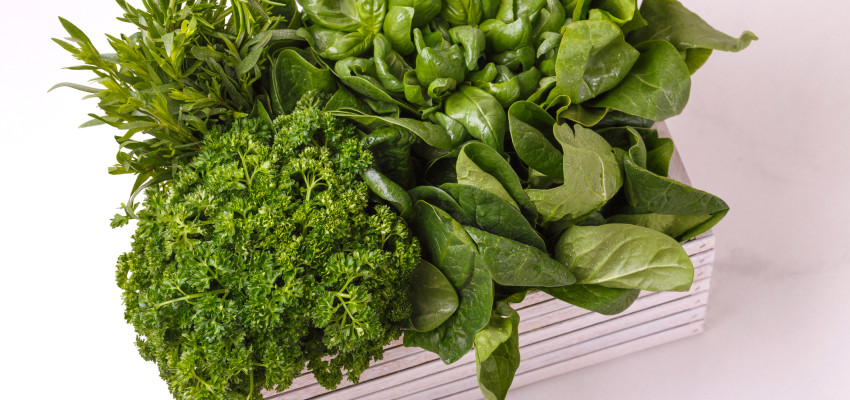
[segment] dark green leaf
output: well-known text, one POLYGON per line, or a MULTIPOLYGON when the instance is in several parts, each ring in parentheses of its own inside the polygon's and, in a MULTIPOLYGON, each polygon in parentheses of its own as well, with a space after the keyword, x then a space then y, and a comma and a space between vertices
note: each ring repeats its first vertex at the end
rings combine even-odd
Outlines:
POLYGON ((575 284, 556 288, 542 288, 541 290, 558 299, 579 307, 605 315, 614 315, 626 310, 639 297, 640 289, 626 289, 610 288, 598 285, 588 284, 575 284))
POLYGON ((455 289, 442 273, 434 266, 426 261, 422 260, 410 274, 410 286, 409 295, 413 310, 410 318, 412 326, 417 330, 423 332, 435 329, 452 316, 458 307, 459 301, 455 289))

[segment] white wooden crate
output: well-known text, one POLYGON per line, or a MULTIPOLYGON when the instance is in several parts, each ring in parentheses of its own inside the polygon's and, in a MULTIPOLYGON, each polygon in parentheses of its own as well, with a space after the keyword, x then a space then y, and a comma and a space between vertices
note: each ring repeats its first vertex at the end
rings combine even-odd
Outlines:
MULTIPOLYGON (((575 307, 540 292, 530 293, 522 303, 514 306, 520 315, 519 342, 522 360, 511 388, 524 386, 571 371, 702 332, 714 259, 714 234, 709 232, 683 244, 695 267, 694 282, 689 292, 643 292, 630 308, 618 315, 606 316, 575 307)), ((307 373, 297 378, 288 389, 280 393, 264 392, 266 399, 285 400, 319 399, 323 400, 446 399, 482 399, 477 383, 473 351, 451 365, 444 365, 436 355, 418 348, 404 348, 399 339, 387 346, 382 360, 376 361, 360 376, 360 383, 353 384, 344 379, 335 391, 329 391, 318 385, 312 375, 307 373)), ((678 153, 674 153, 669 176, 685 183, 690 183, 678 153)), ((669 137, 666 125, 657 124, 661 136, 669 137)))

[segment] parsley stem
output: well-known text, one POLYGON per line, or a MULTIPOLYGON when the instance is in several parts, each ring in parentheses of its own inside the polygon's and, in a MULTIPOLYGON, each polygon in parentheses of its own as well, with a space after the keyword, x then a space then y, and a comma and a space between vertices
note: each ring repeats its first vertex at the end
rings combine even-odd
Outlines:
POLYGON ((188 300, 200 297, 209 294, 216 295, 229 292, 229 289, 220 289, 215 291, 199 293, 185 296, 160 303, 155 306, 157 309, 163 306, 184 300, 188 300))

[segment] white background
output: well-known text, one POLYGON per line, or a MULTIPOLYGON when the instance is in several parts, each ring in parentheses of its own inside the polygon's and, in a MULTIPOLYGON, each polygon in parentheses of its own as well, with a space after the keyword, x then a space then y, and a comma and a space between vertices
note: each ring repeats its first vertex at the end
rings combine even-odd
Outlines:
MULTIPOLYGON (((512 391, 512 399, 729 399, 845 398, 850 390, 850 211, 850 34, 847 27, 850 3, 839 0, 687 0, 683 3, 718 28, 735 35, 748 28, 762 39, 740 54, 718 53, 695 75, 690 103, 684 113, 668 122, 694 184, 725 199, 733 209, 715 230, 718 242, 706 333, 512 391)), ((110 128, 75 129, 95 107, 95 101, 81 101, 82 93, 65 89, 46 94, 47 89, 59 81, 86 82, 87 73, 59 69, 76 62, 48 38, 64 36, 56 15, 64 16, 85 30, 103 52, 108 48, 102 33, 127 32, 127 26, 115 20, 120 8, 109 0, 5 2, 0 18, 0 188, 0 397, 11 399, 38 396, 96 399, 170 399, 154 365, 141 360, 133 346, 134 332, 123 320, 123 308, 114 279, 114 258, 129 247, 131 228, 110 230, 109 219, 127 196, 132 178, 108 176, 116 148, 110 128)))

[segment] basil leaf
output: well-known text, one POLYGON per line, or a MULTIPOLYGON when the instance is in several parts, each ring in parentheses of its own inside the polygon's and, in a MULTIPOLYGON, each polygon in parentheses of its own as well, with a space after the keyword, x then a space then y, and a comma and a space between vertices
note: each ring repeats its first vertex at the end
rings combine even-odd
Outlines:
POLYGON ((607 224, 599 226, 574 226, 568 229, 557 242, 555 249, 555 258, 566 265, 578 280, 578 284, 593 284, 611 288, 648 290, 653 291, 688 291, 692 283, 694 271, 689 256, 678 242, 663 234, 648 228, 633 225, 619 224, 607 224))
POLYGON ((357 13, 361 23, 360 30, 365 36, 369 37, 381 32, 387 7, 385 0, 357 0, 357 13))
POLYGON ((428 46, 419 29, 414 29, 414 42, 417 48, 416 67, 415 69, 417 78, 422 86, 428 87, 436 78, 449 78, 453 79, 457 82, 462 82, 465 80, 466 68, 462 51, 458 45, 454 45, 444 49, 441 49, 428 46))

